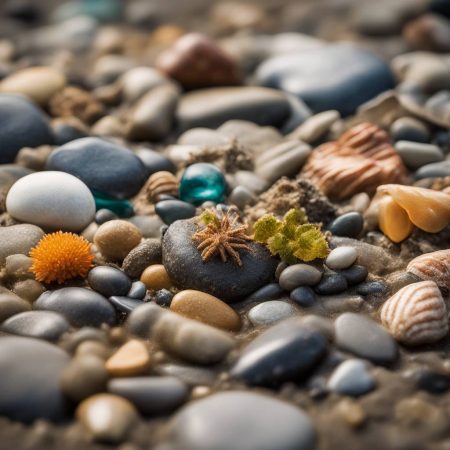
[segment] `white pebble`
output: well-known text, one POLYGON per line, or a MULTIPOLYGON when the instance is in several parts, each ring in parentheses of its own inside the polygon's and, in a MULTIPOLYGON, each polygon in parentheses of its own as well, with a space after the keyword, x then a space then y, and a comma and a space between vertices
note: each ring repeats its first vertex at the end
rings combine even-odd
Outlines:
POLYGON ((343 246, 335 249, 331 251, 326 260, 325 263, 330 269, 337 270, 345 269, 351 266, 356 260, 357 256, 357 250, 353 247, 347 246, 343 246))

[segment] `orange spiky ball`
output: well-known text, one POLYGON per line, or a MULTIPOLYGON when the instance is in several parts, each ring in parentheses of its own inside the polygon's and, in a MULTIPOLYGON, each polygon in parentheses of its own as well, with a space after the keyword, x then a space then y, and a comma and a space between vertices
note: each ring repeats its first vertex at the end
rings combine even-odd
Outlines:
POLYGON ((32 259, 32 264, 30 269, 34 274, 37 281, 48 283, 56 282, 61 284, 68 280, 79 276, 84 278, 92 266, 94 257, 91 252, 91 245, 86 239, 73 233, 59 231, 51 234, 46 234, 30 252, 30 256, 32 259))

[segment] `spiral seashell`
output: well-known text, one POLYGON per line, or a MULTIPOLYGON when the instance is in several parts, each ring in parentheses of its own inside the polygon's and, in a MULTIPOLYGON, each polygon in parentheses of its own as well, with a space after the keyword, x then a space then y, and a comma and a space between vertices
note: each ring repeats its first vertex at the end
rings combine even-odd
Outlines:
POLYGON ((175 175, 167 171, 159 171, 150 176, 147 182, 146 188, 147 198, 152 202, 157 202, 161 195, 169 195, 177 197, 179 189, 179 183, 175 175))
POLYGON ((352 128, 342 135, 338 141, 323 144, 314 150, 303 169, 302 175, 306 178, 310 179, 329 197, 338 200, 342 200, 360 192, 373 193, 379 185, 390 183, 400 183, 404 181, 406 174, 406 169, 402 161, 391 144, 387 133, 376 125, 369 123, 362 123, 352 128))
POLYGON ((435 282, 431 281, 422 281, 404 287, 385 302, 381 310, 381 319, 383 326, 388 329, 395 339, 407 345, 417 345, 436 342, 443 338, 448 332, 449 327, 447 309, 440 291, 435 282))
POLYGON ((447 293, 450 292, 450 249, 448 250, 442 250, 424 254, 411 260, 407 267, 407 271, 415 275, 423 280, 430 280, 435 282, 441 290, 447 293))

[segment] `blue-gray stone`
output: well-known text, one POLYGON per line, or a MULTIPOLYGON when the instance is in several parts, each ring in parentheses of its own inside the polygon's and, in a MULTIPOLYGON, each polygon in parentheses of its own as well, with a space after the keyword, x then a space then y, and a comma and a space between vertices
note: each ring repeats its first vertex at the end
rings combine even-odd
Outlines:
POLYGON ((136 155, 142 162, 146 168, 148 176, 159 171, 168 171, 172 173, 176 173, 176 168, 173 162, 169 159, 156 151, 149 149, 143 149, 136 151, 136 155))
POLYGON ((128 314, 138 307, 144 304, 142 300, 130 298, 126 296, 112 296, 107 300, 119 311, 128 314))
POLYGON ((147 291, 145 284, 140 281, 136 281, 134 282, 133 282, 129 291, 126 296, 130 298, 140 300, 144 299, 145 296, 147 291))
POLYGON ((309 307, 313 305, 316 301, 316 297, 314 291, 311 287, 307 286, 303 286, 295 289, 290 293, 290 299, 302 307, 309 307))
POLYGON ((262 287, 250 295, 246 300, 258 302, 270 300, 275 300, 281 298, 285 292, 278 283, 271 283, 262 287))
POLYGON ((329 390, 342 395, 359 396, 371 391, 375 386, 375 380, 368 370, 368 365, 366 361, 355 359, 350 359, 342 363, 335 369, 330 378, 327 385, 329 390))
POLYGON ((429 164, 423 166, 417 170, 414 174, 416 180, 427 178, 435 178, 446 177, 450 176, 450 161, 446 160, 447 161, 443 161, 429 164))
POLYGON ((274 300, 270 301, 263 302, 257 305, 250 309, 248 313, 248 317, 253 325, 269 325, 279 321, 287 318, 296 314, 297 310, 294 306, 284 301, 274 300))
POLYGON ((155 211, 165 224, 169 225, 178 220, 187 219, 191 218, 195 216, 196 210, 195 206, 189 203, 179 200, 167 200, 159 202, 155 205, 155 211))
POLYGON ((338 236, 354 238, 358 236, 361 232, 363 228, 364 224, 364 219, 361 213, 355 212, 350 212, 342 215, 336 218, 329 226, 329 231, 334 235, 338 236))
POLYGON ((338 273, 327 273, 323 275, 323 276, 319 284, 314 287, 315 292, 321 295, 329 295, 338 294, 343 292, 347 289, 348 285, 346 278, 342 275, 338 273))
POLYGON ((350 286, 361 283, 366 279, 368 274, 368 269, 364 266, 358 265, 354 265, 347 269, 339 271, 339 274, 343 276, 346 280, 348 285, 350 286))
POLYGON ((337 110, 344 116, 352 114, 362 104, 394 86, 394 79, 388 65, 370 52, 349 44, 334 44, 294 54, 283 55, 274 57, 262 63, 257 71, 256 77, 260 84, 270 87, 277 88, 295 95, 304 101, 314 113, 330 110, 337 110))
POLYGON ((387 288, 386 284, 381 281, 368 281, 370 282, 361 283, 357 288, 357 293, 360 295, 364 296, 377 294, 381 294, 385 292, 386 292, 387 288))
POLYGON ((69 142, 52 152, 47 161, 47 170, 55 170, 69 173, 78 177, 91 189, 115 198, 128 198, 136 194, 147 180, 147 169, 138 157, 132 152, 126 148, 103 139, 92 137, 87 137, 69 142))
POLYGON ((129 277, 122 271, 113 267, 105 266, 96 266, 88 273, 88 282, 91 288, 105 297, 108 298, 112 296, 125 296, 130 290, 132 283, 129 277))

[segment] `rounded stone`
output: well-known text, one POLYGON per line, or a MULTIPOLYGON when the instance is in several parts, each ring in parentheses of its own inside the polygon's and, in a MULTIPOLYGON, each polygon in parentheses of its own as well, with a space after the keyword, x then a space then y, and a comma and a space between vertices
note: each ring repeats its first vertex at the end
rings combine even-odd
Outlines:
POLYGON ((141 341, 135 340, 130 340, 117 350, 106 362, 105 366, 108 372, 113 376, 135 376, 147 371, 150 365, 150 356, 146 347, 141 341))
POLYGON ((326 257, 325 263, 330 269, 335 270, 345 269, 351 266, 355 262, 358 255, 356 250, 354 247, 345 246, 339 247, 331 251, 327 258, 326 257))
POLYGON ((51 291, 47 291, 39 297, 33 305, 34 309, 53 311, 62 314, 73 326, 78 327, 88 326, 97 327, 104 323, 111 325, 115 323, 116 319, 115 311, 106 298, 91 290, 79 287, 68 287, 51 291))
POLYGON ((395 145, 395 150, 400 156, 406 166, 412 170, 414 170, 429 164, 439 162, 444 160, 444 154, 437 145, 414 142, 402 140, 397 142, 395 145))
POLYGON ((35 147, 53 143, 53 135, 47 118, 42 111, 26 98, 18 95, 6 94, 0 94, 0 140, 2 144, 0 152, 0 164, 9 163, 13 162, 19 150, 25 147, 35 147))
POLYGON ((349 268, 339 272, 347 281, 348 285, 350 286, 361 283, 366 279, 368 274, 368 269, 364 266, 358 265, 354 265, 349 268))
POLYGON ((91 288, 107 298, 113 296, 126 296, 131 288, 132 283, 129 277, 125 273, 118 269, 107 266, 96 266, 88 273, 88 282, 91 288))
POLYGON ((254 292, 249 296, 248 296, 246 300, 249 301, 257 302, 271 300, 275 300, 281 298, 285 293, 285 292, 278 283, 271 283, 262 287, 254 292))
POLYGON ((440 162, 428 164, 421 167, 415 172, 414 177, 417 180, 428 178, 433 178, 446 177, 450 176, 450 161, 446 160, 440 162))
POLYGON ((287 291, 290 291, 300 286, 313 286, 317 284, 321 280, 322 276, 322 272, 316 268, 312 266, 305 264, 295 264, 288 267, 282 271, 279 279, 279 283, 282 288, 287 291))
POLYGON ((169 159, 157 151, 145 148, 143 148, 136 151, 136 155, 143 163, 147 170, 148 177, 157 172, 162 171, 167 171, 172 173, 176 173, 176 168, 173 162, 169 159))
POLYGON ((173 376, 149 376, 147 377, 119 378, 110 380, 108 384, 108 392, 118 395, 130 401, 143 415, 160 415, 169 413, 181 405, 187 398, 189 391, 185 383, 173 376))
POLYGON ((126 296, 111 296, 108 300, 114 307, 118 311, 128 314, 143 304, 142 300, 130 298, 126 296))
POLYGON ((31 308, 30 303, 24 300, 18 296, 11 292, 0 292, 0 323, 1 323, 12 317, 16 315, 30 310, 31 308))
POLYGON ((248 313, 248 317, 252 324, 256 326, 261 325, 267 326, 292 316, 296 314, 297 312, 296 308, 292 305, 286 302, 277 300, 273 300, 271 301, 267 301, 259 304, 250 309, 248 313))
POLYGON ((97 210, 96 214, 95 215, 95 221, 98 225, 102 225, 102 224, 107 222, 108 221, 118 219, 118 216, 112 211, 108 209, 104 208, 97 210))
POLYGON ((315 431, 309 418, 301 409, 282 401, 258 393, 239 391, 228 391, 214 394, 206 398, 190 403, 179 412, 172 420, 169 425, 169 440, 178 448, 185 450, 228 450, 232 448, 242 450, 312 450, 315 446, 315 431))
POLYGON ((81 179, 91 189, 115 198, 128 198, 136 194, 144 184, 147 178, 147 170, 139 158, 131 151, 124 147, 96 137, 89 137, 74 140, 53 151, 47 161, 47 170, 57 170, 69 173, 81 179))
POLYGON ((139 244, 142 238, 142 234, 136 226, 129 222, 122 220, 112 220, 101 225, 97 230, 94 236, 94 242, 104 257, 113 261, 121 261, 127 256, 129 252, 139 244))
POLYGON ((306 308, 314 305, 316 301, 316 296, 313 289, 308 286, 301 286, 296 288, 290 292, 290 299, 300 306, 306 308))
POLYGON ((158 291, 157 291, 155 295, 155 301, 159 306, 170 307, 170 305, 174 296, 174 294, 173 293, 166 289, 162 289, 158 291))
POLYGON ((34 225, 28 224, 20 224, 18 225, 14 225, 7 227, 0 227, 0 265, 4 266, 8 257, 15 255, 28 255, 30 250, 37 245, 37 244, 44 235, 44 233, 42 229, 34 225))
POLYGON ((166 289, 170 289, 173 284, 163 264, 155 264, 146 268, 143 272, 141 276, 140 281, 145 285, 147 289, 155 290, 166 289))
POLYGON ((197 320, 206 324, 227 330, 234 331, 238 331, 241 325, 240 318, 232 308, 222 301, 212 295, 196 290, 183 290, 176 294, 171 301, 170 305, 170 309, 175 312, 191 319, 197 320))
POLYGON ((342 275, 338 273, 327 273, 323 275, 321 280, 314 288, 315 292, 322 295, 329 295, 338 294, 343 292, 347 289, 348 285, 346 278, 342 275))
POLYGON ((356 212, 350 212, 340 216, 333 221, 329 226, 329 230, 333 235, 345 237, 356 238, 361 232, 363 228, 364 224, 364 218, 360 213, 356 212))
POLYGON ((27 311, 12 316, 1 325, 1 331, 12 334, 30 337, 52 341, 57 341, 62 335, 70 329, 70 325, 66 319, 60 314, 49 311, 27 311))
POLYGON ((366 361, 355 359, 350 359, 340 364, 333 372, 327 384, 328 389, 341 395, 359 396, 371 391, 375 386, 375 380, 368 370, 368 365, 366 361))
POLYGON ((393 122, 390 128, 390 133, 394 141, 401 141, 403 140, 416 142, 425 143, 429 142, 430 136, 429 130, 425 124, 421 121, 412 117, 400 117, 393 122))
POLYGON ((381 281, 370 281, 365 283, 361 283, 357 288, 357 292, 358 294, 363 296, 381 294, 387 291, 387 287, 385 283, 381 281))
POLYGON ((174 199, 174 200, 168 199, 170 200, 159 201, 155 206, 155 211, 165 224, 169 225, 178 220, 188 219, 195 216, 196 210, 195 206, 191 204, 184 201, 174 199))
POLYGON ((127 297, 134 299, 143 300, 146 294, 147 289, 146 288, 145 284, 140 281, 136 281, 134 282, 133 282, 127 294, 127 297))
POLYGON ((42 340, 24 337, 12 336, 0 337, 0 375, 2 386, 0 393, 0 414, 14 420, 26 422, 32 422, 38 419, 63 420, 66 416, 68 409, 63 395, 61 391, 59 382, 62 372, 71 359, 66 352, 56 346, 42 340))
POLYGON ((123 261, 122 268, 127 275, 132 278, 139 278, 144 270, 149 266, 155 264, 160 264, 162 260, 161 239, 146 239, 130 251, 123 261))
POLYGON ((78 232, 84 229, 95 217, 95 201, 87 186, 77 178, 67 173, 52 171, 44 171, 31 174, 19 179, 11 188, 7 195, 6 206, 8 213, 17 220, 33 224, 51 230, 60 230, 78 232))

